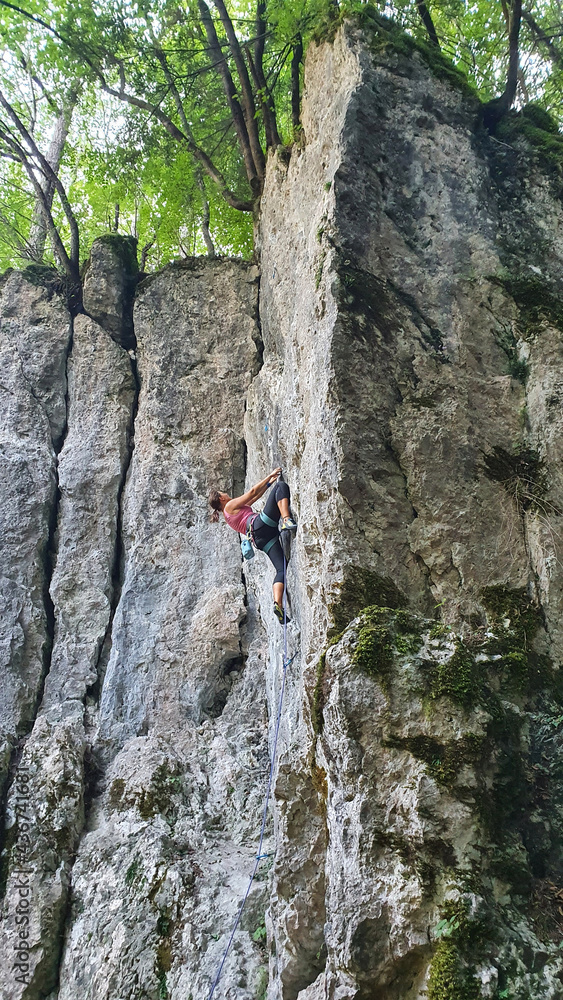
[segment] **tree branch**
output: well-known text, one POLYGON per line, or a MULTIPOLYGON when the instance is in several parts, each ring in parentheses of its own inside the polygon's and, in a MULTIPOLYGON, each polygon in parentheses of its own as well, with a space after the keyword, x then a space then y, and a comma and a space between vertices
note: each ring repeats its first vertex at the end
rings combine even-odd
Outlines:
POLYGON ((430 43, 440 50, 440 44, 430 12, 424 0, 416 0, 416 6, 420 17, 425 27, 429 37, 430 43))
POLYGON ((266 148, 276 148, 281 142, 277 128, 277 124, 273 102, 262 72, 262 78, 252 56, 249 44, 245 48, 250 70, 256 89, 260 105, 265 132, 266 140, 266 148))
POLYGON ((223 82, 223 87, 232 116, 235 129, 245 165, 247 176, 253 193, 259 195, 261 188, 261 181, 257 172, 244 115, 236 95, 236 89, 225 58, 222 52, 211 16, 205 0, 198 0, 198 6, 211 54, 223 82))
POLYGON ((563 66, 563 54, 558 50, 549 37, 538 24, 530 12, 522 11, 522 18, 531 30, 532 34, 539 43, 543 45, 553 63, 558 66, 563 66))
POLYGON ((216 255, 215 247, 210 232, 210 213, 209 204, 203 178, 200 170, 196 170, 196 180, 202 196, 203 212, 201 222, 202 235, 207 249, 208 256, 213 259, 216 255))
MULTIPOLYGON (((484 105, 483 112, 484 123, 487 128, 494 130, 495 126, 510 109, 514 101, 518 84, 519 60, 519 36, 522 18, 522 0, 511 0, 508 29, 509 41, 509 61, 506 86, 503 94, 484 105)), ((501 0, 504 4, 505 0, 501 0)))
MULTIPOLYGON (((182 132, 169 117, 156 106, 151 104, 145 100, 129 94, 124 91, 118 91, 111 87, 104 81, 101 86, 105 92, 134 107, 147 111, 158 120, 175 140, 184 143, 190 152, 217 186, 225 201, 232 207, 241 211, 253 211, 254 202, 238 198, 228 187, 225 179, 220 171, 215 166, 208 155, 187 135, 182 132)), ((98 78, 102 81, 103 77, 98 73, 98 78)))
MULTIPOLYGON (((64 187, 58 176, 53 170, 47 159, 41 152, 18 115, 0 90, 0 102, 39 164, 48 182, 52 184, 58 195, 70 229, 70 251, 69 262, 71 269, 71 277, 78 281, 79 275, 79 233, 78 226, 64 187)), ((42 205, 46 204, 46 194, 37 180, 36 192, 38 186, 43 196, 39 200, 42 205)), ((52 218, 49 210, 49 217, 52 218)))
POLYGON ((214 4, 217 9, 227 37, 233 57, 241 87, 243 102, 243 108, 252 154, 258 177, 263 180, 265 168, 265 159, 258 132, 255 103, 251 84, 243 54, 231 19, 227 11, 224 0, 213 0, 214 4))
POLYGON ((23 146, 0 126, 0 137, 23 166, 26 171, 34 189, 38 203, 41 207, 47 230, 52 243, 55 256, 70 278, 74 281, 78 280, 78 271, 74 267, 63 243, 47 202, 45 193, 36 175, 34 167, 29 161, 27 153, 23 146))
POLYGON ((295 135, 300 127, 300 66, 303 56, 303 44, 301 34, 298 34, 293 45, 291 67, 291 92, 292 122, 293 130, 295 135))

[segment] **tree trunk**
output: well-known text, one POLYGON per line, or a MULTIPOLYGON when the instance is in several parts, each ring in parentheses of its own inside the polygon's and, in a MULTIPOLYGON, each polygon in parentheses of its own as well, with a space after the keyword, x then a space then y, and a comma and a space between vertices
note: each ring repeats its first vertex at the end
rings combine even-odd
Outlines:
POLYGON ((201 169, 197 167, 196 174, 196 180, 201 192, 202 196, 203 212, 201 222, 202 235, 207 249, 208 256, 214 259, 216 253, 209 226, 210 222, 210 210, 201 169))
POLYGON ((34 187, 39 203, 42 207, 48 231, 53 241, 55 253, 61 255, 65 269, 73 281, 79 282, 79 231, 77 221, 69 201, 65 188, 43 154, 39 149, 33 138, 13 107, 0 89, 0 103, 22 138, 23 144, 4 135, 5 141, 11 142, 16 148, 16 154, 24 166, 34 187), (46 180, 52 184, 58 196, 70 229, 70 253, 67 254, 53 220, 51 208, 47 203, 47 198, 36 175, 38 169, 46 180))
POLYGON ((522 18, 522 0, 512 0, 509 15, 509 62, 506 87, 502 95, 484 105, 483 118, 486 128, 493 130, 495 126, 509 111, 514 101, 518 83, 519 61, 519 35, 522 18))
POLYGON ((265 171, 265 159, 258 132, 255 103, 251 84, 243 54, 230 17, 223 0, 214 0, 214 4, 218 11, 229 43, 239 79, 242 96, 242 105, 251 149, 257 175, 262 181, 265 171))
POLYGON ((440 45, 434 24, 428 8, 424 0, 416 0, 417 9, 421 19, 427 31, 431 44, 440 49, 440 45))
POLYGON ((300 127, 300 67, 303 56, 303 50, 302 35, 297 35, 293 45, 293 52, 291 66, 291 93, 292 123, 295 136, 300 127))
POLYGON ((282 143, 277 128, 276 114, 274 101, 266 80, 263 67, 263 58, 265 45, 266 29, 265 13, 266 5, 265 0, 258 0, 256 11, 254 49, 254 54, 251 54, 250 45, 246 45, 246 52, 252 77, 260 102, 265 131, 267 148, 275 148, 282 143))
MULTIPOLYGON (((43 178, 40 183, 45 196, 45 205, 36 197, 28 242, 30 259, 40 262, 44 256, 47 233, 47 228, 44 211, 46 205, 51 211, 55 192, 55 187, 51 178, 43 178)), ((57 119, 46 159, 54 174, 58 175, 61 161, 73 114, 78 98, 77 92, 72 88, 67 94, 57 119)))
POLYGON ((254 194, 258 194, 261 188, 261 180, 257 172, 252 152, 244 115, 237 96, 237 92, 228 65, 221 48, 209 9, 204 0, 198 0, 198 6, 205 31, 212 61, 221 77, 225 93, 244 161, 248 180, 254 194))

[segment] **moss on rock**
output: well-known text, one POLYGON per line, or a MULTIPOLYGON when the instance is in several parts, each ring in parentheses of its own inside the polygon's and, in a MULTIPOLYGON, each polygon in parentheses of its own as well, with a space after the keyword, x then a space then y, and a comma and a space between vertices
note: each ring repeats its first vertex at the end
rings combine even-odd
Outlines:
POLYGON ((542 278, 528 275, 524 276, 505 274, 491 276, 490 281, 504 288, 511 296, 519 307, 522 319, 522 330, 523 334, 533 333, 538 324, 546 320, 559 329, 563 330, 563 294, 559 294, 558 290, 553 288, 542 278))
POLYGON ((427 671, 429 682, 429 693, 432 699, 437 699, 443 696, 449 697, 452 701, 467 709, 475 706, 483 700, 484 674, 483 665, 476 660, 472 652, 461 639, 457 639, 453 653, 449 658, 432 660, 427 661, 427 671))
POLYGON ((543 165, 561 174, 563 166, 563 136, 559 131, 557 125, 548 113, 537 104, 532 103, 527 105, 520 111, 512 111, 503 117, 496 127, 495 131, 497 136, 501 141, 511 144, 522 138, 526 140, 543 161, 543 165))
POLYGON ((479 1000, 482 994, 479 984, 470 971, 462 962, 459 948, 453 940, 445 939, 439 942, 430 966, 427 994, 428 1000, 479 1000))
POLYGON ((328 607, 333 623, 329 633, 330 638, 340 634, 362 610, 374 606, 381 608, 395 609, 404 608, 407 602, 405 597, 389 577, 381 577, 372 570, 358 566, 352 566, 347 569, 345 579, 340 585, 338 598, 328 607))
POLYGON ((106 247, 111 251, 113 256, 118 260, 128 275, 137 275, 139 271, 139 267, 137 257, 137 238, 130 236, 125 236, 115 233, 107 233, 97 238, 92 245, 92 250, 95 250, 96 245, 106 247))
POLYGON ((366 623, 359 631, 358 638, 352 657, 353 664, 364 672, 374 677, 385 677, 389 672, 393 663, 393 655, 394 647, 393 636, 387 625, 366 623))
POLYGON ((453 787, 461 770, 468 765, 474 766, 484 757, 488 745, 485 737, 472 733, 467 733, 464 737, 441 742, 433 737, 422 734, 408 737, 393 735, 384 740, 384 745, 407 751, 425 764, 427 773, 439 784, 449 789, 453 787))
POLYGON ((476 92, 467 79, 466 75, 434 46, 427 42, 423 36, 418 37, 407 33, 400 25, 385 17, 373 6, 368 4, 360 12, 355 15, 359 24, 368 34, 371 50, 376 54, 383 52, 393 52, 411 58, 417 52, 435 77, 446 82, 474 101, 478 100, 476 92))

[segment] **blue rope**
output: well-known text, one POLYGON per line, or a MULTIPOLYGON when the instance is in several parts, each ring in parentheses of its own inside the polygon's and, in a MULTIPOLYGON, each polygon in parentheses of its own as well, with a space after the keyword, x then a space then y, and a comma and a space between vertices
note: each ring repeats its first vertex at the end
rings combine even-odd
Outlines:
POLYGON ((261 860, 272 855, 262 853, 262 848, 267 818, 267 812, 273 780, 282 710, 286 679, 287 669, 297 653, 289 661, 287 657, 287 600, 286 577, 286 558, 284 552, 283 578, 284 586, 283 609, 284 616, 283 665, 282 683, 278 707, 271 763, 267 789, 264 804, 259 843, 254 865, 245 894, 242 901, 219 967, 207 999, 211 1000, 218 984, 246 903, 261 860))

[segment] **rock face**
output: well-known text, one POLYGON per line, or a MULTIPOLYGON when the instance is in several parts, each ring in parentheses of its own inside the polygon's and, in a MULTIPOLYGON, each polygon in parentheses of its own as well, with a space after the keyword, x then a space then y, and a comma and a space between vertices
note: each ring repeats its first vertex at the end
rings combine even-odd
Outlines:
POLYGON ((247 418, 250 478, 279 458, 296 493, 300 529, 290 567, 292 606, 300 627, 301 672, 276 788, 277 841, 269 919, 274 946, 270 967, 273 996, 390 998, 497 996, 561 996, 561 966, 555 945, 562 935, 553 902, 561 886, 561 824, 557 773, 561 763, 559 722, 561 478, 556 448, 561 371, 562 209, 540 169, 530 170, 529 153, 503 148, 480 133, 473 98, 434 76, 416 51, 410 60, 384 47, 376 25, 344 29, 333 42, 308 52, 303 149, 270 164, 261 217, 263 368, 251 388, 247 418), (423 676, 432 627, 418 620, 425 651, 419 674, 397 657, 409 641, 376 621, 364 633, 376 664, 367 674, 353 664, 357 625, 323 655, 359 610, 367 605, 406 607, 451 626, 449 680, 444 688, 423 676), (436 773, 447 758, 468 763, 455 778, 436 773), (498 800, 494 819, 486 809, 492 787, 498 800), (464 689, 480 672, 482 688, 464 689))
POLYGON ((287 686, 264 854, 213 996, 254 1000, 522 1000, 562 996, 563 744, 560 400, 562 389, 563 211, 555 186, 526 149, 500 145, 481 132, 475 100, 417 53, 398 53, 368 14, 307 54, 303 147, 269 162, 260 222, 260 310, 257 267, 237 261, 194 260, 173 264, 138 285, 131 313, 132 245, 114 238, 95 244, 84 288, 84 313, 71 320, 49 273, 8 274, 0 288, 4 438, 2 751, 5 784, 0 997, 30 1000, 157 1000, 209 996, 254 864, 281 683, 284 637, 271 609, 272 568, 263 554, 244 565, 235 533, 208 520, 207 493, 215 487, 237 494, 281 463, 299 523, 288 569, 290 604, 287 686))
POLYGON ((53 611, 47 583, 56 518, 57 458, 66 431, 66 363, 71 337, 71 324, 66 310, 52 288, 44 287, 33 273, 24 276, 9 271, 3 278, 0 290, 0 346, 2 361, 2 448, 1 452, 3 493, 1 513, 2 553, 1 583, 2 604, 1 631, 2 681, 0 697, 2 750, 0 756, 3 786, 10 754, 19 738, 29 732, 41 693, 53 635, 53 611))

